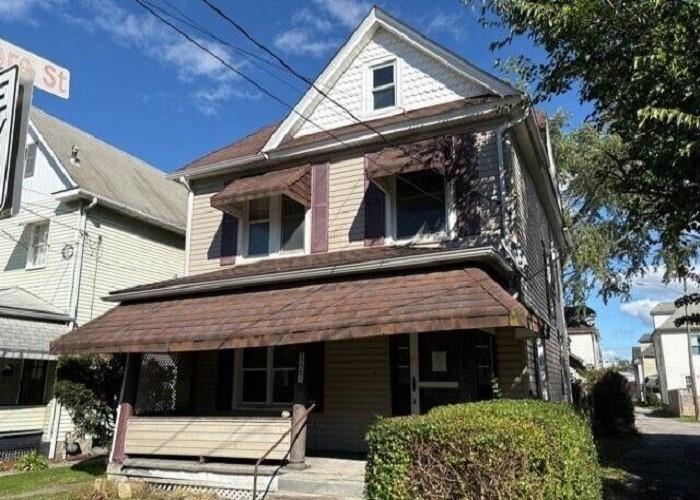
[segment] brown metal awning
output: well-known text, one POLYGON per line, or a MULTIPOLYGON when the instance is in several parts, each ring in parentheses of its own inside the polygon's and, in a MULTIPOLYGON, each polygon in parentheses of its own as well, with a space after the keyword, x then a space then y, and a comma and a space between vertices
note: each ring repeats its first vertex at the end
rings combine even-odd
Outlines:
POLYGON ((425 170, 432 170, 444 174, 446 166, 446 160, 451 150, 451 142, 450 137, 437 137, 402 145, 387 147, 378 152, 366 155, 365 169, 369 178, 378 179, 394 175, 403 174, 425 170))
POLYGON ((217 209, 235 213, 239 212, 241 203, 251 200, 284 194, 295 201, 309 208, 311 197, 311 170, 309 165, 304 165, 283 170, 274 171, 259 175, 236 179, 211 198, 211 206, 217 209))
POLYGON ((66 334, 52 344, 52 353, 149 352, 188 351, 293 344, 380 336, 404 333, 511 327, 538 330, 540 323, 531 313, 481 269, 460 267, 456 269, 424 270, 412 274, 366 275, 350 279, 236 290, 212 294, 201 294, 122 304, 87 324, 66 334))

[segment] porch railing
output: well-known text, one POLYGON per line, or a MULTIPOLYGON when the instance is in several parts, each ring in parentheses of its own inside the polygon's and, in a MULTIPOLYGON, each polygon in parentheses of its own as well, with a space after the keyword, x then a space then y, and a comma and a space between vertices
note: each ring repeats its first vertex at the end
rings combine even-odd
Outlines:
MULTIPOLYGON (((267 459, 270 454, 296 429, 298 429, 305 425, 308 419, 309 414, 312 412, 316 405, 314 403, 306 410, 301 418, 293 423, 291 427, 282 434, 279 438, 255 463, 253 477, 253 492, 252 496, 253 500, 257 500, 257 483, 259 467, 263 461, 267 459)), ((292 435, 290 446, 294 444, 295 437, 292 435)), ((285 452, 285 456, 290 451, 289 449, 285 452)))

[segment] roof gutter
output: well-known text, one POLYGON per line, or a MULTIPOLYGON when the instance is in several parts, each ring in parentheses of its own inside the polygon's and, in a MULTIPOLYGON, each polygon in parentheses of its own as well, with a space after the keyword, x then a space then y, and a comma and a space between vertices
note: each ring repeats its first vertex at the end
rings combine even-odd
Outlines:
POLYGON ((36 320, 61 323, 70 323, 73 319, 70 315, 59 313, 53 313, 42 311, 23 309, 19 309, 11 307, 6 307, 0 306, 0 316, 5 317, 9 317, 21 319, 36 320))
POLYGON ((171 223, 141 211, 132 208, 126 205, 93 193, 80 188, 73 189, 55 193, 56 200, 64 202, 82 199, 97 199, 98 203, 106 207, 152 224, 184 236, 186 232, 186 227, 171 223))
POLYGON ((115 302, 131 301, 226 290, 230 290, 252 286, 296 282, 374 272, 421 268, 458 263, 469 260, 489 262, 496 265, 502 272, 510 272, 511 268, 507 262, 492 246, 487 247, 460 249, 448 251, 433 252, 417 255, 385 258, 362 262, 316 268, 277 272, 251 276, 239 277, 195 283, 175 285, 161 288, 127 292, 114 292, 102 300, 115 302))

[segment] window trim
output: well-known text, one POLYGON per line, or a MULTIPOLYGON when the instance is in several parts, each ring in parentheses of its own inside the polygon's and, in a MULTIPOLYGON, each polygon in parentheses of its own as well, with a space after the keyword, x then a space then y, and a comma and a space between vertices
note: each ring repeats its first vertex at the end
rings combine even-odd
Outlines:
POLYGON ((364 66, 363 75, 363 87, 362 91, 363 99, 363 113, 364 117, 375 117, 393 114, 403 111, 402 103, 401 80, 401 67, 400 60, 393 56, 389 56, 367 61, 364 66), (383 108, 374 109, 374 91, 392 87, 394 87, 394 105, 383 108), (393 84, 387 84, 379 87, 375 89, 373 81, 373 71, 388 66, 392 66, 394 71, 394 80, 393 84))
POLYGON ((30 228, 31 233, 25 261, 25 270, 29 270, 42 269, 46 267, 48 263, 48 258, 49 242, 51 230, 50 220, 45 222, 33 222, 27 226, 30 228), (37 232, 37 228, 41 227, 46 225, 46 241, 44 242, 45 250, 43 262, 36 264, 32 264, 30 261, 34 259, 35 247, 35 240, 37 232))
POLYGON ((273 401, 274 386, 274 374, 278 371, 297 371, 296 361, 294 367, 283 367, 275 368, 274 363, 274 346, 266 346, 266 364, 265 368, 243 368, 243 360, 244 348, 235 350, 234 359, 234 388, 233 409, 260 408, 288 408, 294 401, 286 402, 277 402, 273 401), (243 376, 245 371, 264 371, 266 374, 266 380, 265 401, 261 402, 251 402, 243 401, 243 376))
POLYGON ((446 179, 444 183, 445 196, 445 228, 441 231, 434 233, 420 233, 415 236, 407 238, 399 238, 397 234, 398 227, 397 190, 397 176, 395 174, 385 181, 377 184, 381 188, 385 195, 385 205, 387 208, 385 215, 385 223, 386 231, 385 244, 392 245, 435 244, 454 238, 457 215, 454 200, 454 182, 446 179))
POLYGON ((249 201, 245 205, 242 216, 239 220, 238 229, 238 244, 236 250, 235 264, 239 264, 252 263, 268 259, 282 258, 306 255, 310 253, 311 240, 311 211, 309 207, 304 207, 305 218, 304 219, 304 245, 303 249, 291 250, 284 250, 281 248, 282 228, 282 202, 281 195, 268 197, 270 205, 269 220, 270 228, 269 233, 270 237, 269 248, 269 253, 266 255, 248 255, 249 213, 249 201))

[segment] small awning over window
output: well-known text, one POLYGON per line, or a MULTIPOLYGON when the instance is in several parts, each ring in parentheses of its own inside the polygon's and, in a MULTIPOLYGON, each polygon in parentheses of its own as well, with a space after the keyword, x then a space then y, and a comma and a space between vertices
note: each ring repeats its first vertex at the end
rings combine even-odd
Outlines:
POLYGON ((481 269, 467 267, 426 270, 409 274, 365 275, 342 280, 316 281, 171 297, 121 304, 102 316, 52 342, 52 353, 141 352, 169 352, 282 345, 372 337, 414 332, 453 331, 507 327, 538 331, 540 321, 481 269))
POLYGON ((255 176, 241 178, 233 181, 211 198, 211 207, 236 214, 239 210, 242 203, 250 200, 280 195, 284 194, 293 200, 309 208, 311 197, 311 170, 309 164, 297 167, 275 171, 255 176))
POLYGON ((403 145, 387 147, 376 153, 367 154, 365 158, 365 166, 368 177, 372 179, 378 179, 394 175, 403 174, 425 170, 433 170, 442 174, 445 173, 447 160, 451 157, 452 145, 451 137, 437 137, 403 145))

